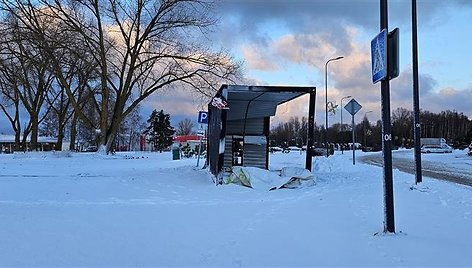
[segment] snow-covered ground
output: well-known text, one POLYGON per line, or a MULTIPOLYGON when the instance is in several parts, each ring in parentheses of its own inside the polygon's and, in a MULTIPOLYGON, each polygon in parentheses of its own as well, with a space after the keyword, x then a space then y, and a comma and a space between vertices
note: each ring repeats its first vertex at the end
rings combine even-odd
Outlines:
MULTIPOLYGON (((214 186, 207 171, 195 167, 197 159, 171 160, 171 153, 126 153, 108 157, 90 153, 36 153, 0 155, 0 266, 232 266, 236 267, 257 266, 472 266, 472 188, 424 177, 424 183, 414 187, 414 176, 394 170, 394 181, 396 234, 383 234, 383 177, 381 168, 358 163, 352 166, 352 153, 346 152, 329 158, 315 157, 313 163, 313 172, 316 178, 316 186, 297 189, 283 189, 272 191, 256 190, 236 185, 214 186)), ((304 167, 304 155, 297 152, 286 154, 278 153, 270 155, 270 169, 292 166, 304 167)), ((459 158, 463 159, 457 168, 471 168, 464 151, 443 155, 424 155, 423 159, 430 159, 454 165, 459 158)), ((405 151, 403 156, 412 158, 412 151, 405 151)))

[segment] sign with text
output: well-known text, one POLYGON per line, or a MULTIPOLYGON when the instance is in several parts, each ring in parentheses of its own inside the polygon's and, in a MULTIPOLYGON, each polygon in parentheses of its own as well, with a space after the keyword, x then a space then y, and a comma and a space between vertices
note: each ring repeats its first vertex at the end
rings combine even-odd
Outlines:
POLYGON ((202 137, 206 136, 205 135, 205 130, 201 129, 200 128, 197 132, 197 136, 202 137))

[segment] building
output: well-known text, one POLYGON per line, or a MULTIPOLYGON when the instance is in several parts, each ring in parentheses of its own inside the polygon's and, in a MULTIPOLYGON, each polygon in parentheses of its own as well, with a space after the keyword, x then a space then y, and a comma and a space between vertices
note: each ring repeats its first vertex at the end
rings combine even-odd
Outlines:
MULTIPOLYGON (((15 135, 8 135, 0 134, 0 145, 1 153, 10 153, 14 151, 15 147, 15 135)), ((41 151, 49 151, 54 150, 55 145, 57 141, 57 138, 51 137, 45 137, 39 136, 38 139, 38 150, 41 151)), ((30 146, 30 137, 28 136, 26 140, 26 151, 28 151, 30 146)), ((20 137, 20 142, 23 138, 24 137, 20 137)))
MULTIPOLYGON (((185 135, 183 136, 175 136, 173 139, 173 145, 179 147, 189 146, 190 150, 196 150, 200 144, 200 136, 196 135, 185 135)), ((203 144, 202 148, 206 148, 206 141, 207 141, 206 137, 202 137, 202 144, 203 144)))

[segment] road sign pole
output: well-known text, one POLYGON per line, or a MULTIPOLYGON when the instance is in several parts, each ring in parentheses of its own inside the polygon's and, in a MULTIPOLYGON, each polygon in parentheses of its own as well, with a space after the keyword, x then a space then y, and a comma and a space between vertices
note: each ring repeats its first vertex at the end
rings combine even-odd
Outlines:
POLYGON ((352 114, 352 143, 353 159, 353 165, 355 165, 355 125, 354 114, 352 114))
POLYGON ((206 132, 203 127, 204 124, 208 124, 208 112, 202 111, 200 111, 198 117, 198 122, 200 123, 200 127, 197 133, 200 138, 198 153, 197 158, 197 167, 199 166, 199 162, 201 151, 203 137, 205 136, 206 132), (200 133, 201 130, 204 133, 200 133))
POLYGON ((199 167, 199 162, 201 151, 203 137, 201 135, 200 138, 199 147, 198 151, 197 160, 197 165, 195 166, 199 167))
MULTIPOLYGON (((387 67, 387 73, 386 78, 381 81, 382 128, 383 159, 384 191, 384 207, 385 211, 384 228, 384 232, 395 233, 394 214, 394 205, 393 186, 392 163, 391 141, 392 141, 391 129, 390 110, 389 80, 388 69, 387 67)), ((388 5, 387 0, 380 0, 380 29, 381 31, 385 29, 388 33, 388 5)), ((388 58, 386 57, 384 66, 388 66, 388 58)), ((385 48, 388 55, 388 46, 386 41, 385 48)))
POLYGON ((354 117, 355 115, 362 107, 353 97, 344 108, 352 115, 352 141, 353 161, 353 165, 355 165, 355 147, 356 149, 355 140, 355 124, 354 117))

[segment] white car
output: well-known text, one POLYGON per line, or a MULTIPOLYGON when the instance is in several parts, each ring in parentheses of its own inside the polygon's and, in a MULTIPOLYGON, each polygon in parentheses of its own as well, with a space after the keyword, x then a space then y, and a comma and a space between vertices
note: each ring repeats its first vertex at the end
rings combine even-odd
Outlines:
POLYGON ((421 147, 421 152, 424 153, 452 153, 453 149, 452 147, 446 144, 447 145, 440 145, 442 146, 436 145, 425 145, 421 147))

